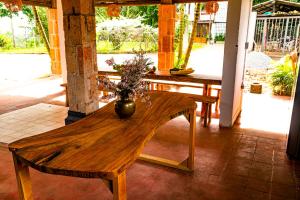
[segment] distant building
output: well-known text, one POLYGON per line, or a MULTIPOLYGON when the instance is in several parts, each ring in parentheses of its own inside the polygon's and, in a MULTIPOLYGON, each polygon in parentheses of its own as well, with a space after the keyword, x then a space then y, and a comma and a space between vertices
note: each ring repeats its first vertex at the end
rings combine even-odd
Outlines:
MULTIPOLYGON (((218 36, 224 37, 225 36, 226 28, 226 24, 227 12, 228 2, 223 1, 225 2, 218 2, 219 6, 219 10, 218 11, 215 15, 213 14, 211 15, 206 13, 205 8, 205 2, 201 12, 199 21, 198 22, 197 29, 196 42, 202 42, 206 43, 208 38, 215 39, 217 35, 218 36), (209 30, 211 29, 211 33, 209 33, 210 31, 209 30)), ((189 4, 188 6, 187 13, 189 17, 189 22, 193 24, 194 16, 194 12, 195 4, 189 4)))
POLYGON ((253 11, 257 12, 257 16, 259 17, 268 16, 295 16, 300 15, 300 3, 293 2, 285 0, 270 0, 253 6, 253 11))
POLYGON ((256 26, 254 39, 256 44, 256 50, 272 52, 290 52, 296 49, 299 51, 300 43, 300 3, 292 2, 284 0, 271 0, 266 2, 258 4, 253 7, 253 11, 257 12, 256 26))

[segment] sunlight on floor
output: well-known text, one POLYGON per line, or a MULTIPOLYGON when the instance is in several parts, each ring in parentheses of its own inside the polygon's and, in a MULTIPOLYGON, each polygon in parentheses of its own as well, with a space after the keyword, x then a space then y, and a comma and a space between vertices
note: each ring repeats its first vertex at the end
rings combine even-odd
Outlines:
POLYGON ((288 97, 273 97, 268 94, 257 94, 245 93, 243 99, 243 108, 240 121, 240 128, 249 128, 258 130, 267 131, 280 134, 287 134, 289 129, 290 120, 291 114, 291 107, 292 105, 288 97))
POLYGON ((17 88, 13 88, 10 90, 6 90, 2 92, 1 91, 1 95, 18 96, 28 97, 39 98, 44 97, 50 94, 53 94, 58 93, 64 90, 63 87, 60 87, 61 82, 62 84, 62 79, 58 77, 53 77, 53 76, 48 78, 42 79, 34 80, 31 82, 24 82, 24 86, 22 87, 17 88))
POLYGON ((46 54, 0 54, 0 59, 2 63, 6 63, 6 65, 1 65, 0 68, 1 73, 0 76, 1 79, 18 80, 31 80, 37 78, 48 76, 51 74, 51 64, 49 56, 46 54))

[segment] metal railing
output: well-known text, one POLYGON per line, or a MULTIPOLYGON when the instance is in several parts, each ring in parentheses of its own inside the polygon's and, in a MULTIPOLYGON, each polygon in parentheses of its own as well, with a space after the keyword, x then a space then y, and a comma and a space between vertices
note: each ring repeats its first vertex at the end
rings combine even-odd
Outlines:
POLYGON ((300 16, 290 16, 286 17, 258 17, 256 21, 255 35, 254 38, 256 45, 256 50, 264 51, 285 52, 290 52, 296 49, 300 50, 299 49, 300 45, 300 16))

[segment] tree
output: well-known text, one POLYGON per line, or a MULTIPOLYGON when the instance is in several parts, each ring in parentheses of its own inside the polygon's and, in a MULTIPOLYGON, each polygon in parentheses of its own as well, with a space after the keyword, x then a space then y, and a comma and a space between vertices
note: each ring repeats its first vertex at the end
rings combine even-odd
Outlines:
POLYGON ((179 8, 180 18, 179 30, 178 43, 178 53, 176 66, 179 66, 182 58, 183 44, 183 34, 184 36, 186 22, 185 17, 185 4, 181 4, 179 8))
POLYGON ((154 5, 156 6, 128 6, 122 7, 121 14, 123 16, 129 18, 135 18, 142 17, 142 23, 156 28, 157 26, 158 28, 158 6, 154 5))
POLYGON ((96 14, 96 23, 100 23, 106 20, 107 18, 108 20, 107 9, 103 7, 96 7, 96 8, 95 12, 96 10, 95 16, 96 14))
POLYGON ((189 59, 193 45, 195 36, 196 36, 198 22, 199 20, 201 7, 201 3, 196 3, 194 13, 194 19, 192 31, 189 41, 189 44, 187 49, 186 56, 184 62, 183 68, 185 69, 187 67, 189 59))
MULTIPOLYGON (((29 21, 33 22, 34 20, 36 25, 35 30, 41 36, 49 54, 50 49, 49 40, 48 26, 48 22, 45 8, 39 8, 28 6, 22 6, 22 13, 28 17, 29 21)), ((13 16, 17 16, 20 14, 17 12, 12 12, 6 8, 4 4, 0 2, 0 17, 9 17, 11 20, 11 25, 12 39, 14 47, 16 47, 15 40, 13 24, 12 20, 13 16)))
POLYGON ((154 6, 139 6, 140 12, 140 13, 143 18, 142 22, 145 24, 149 25, 156 28, 158 27, 158 6, 156 5, 154 6))
MULTIPOLYGON (((158 6, 154 5, 156 6, 122 6, 121 8, 120 15, 127 18, 133 19, 138 18, 142 18, 142 23, 157 28, 158 26, 158 6)), ((109 16, 107 14, 107 8, 96 8, 96 22, 99 23, 109 18, 109 16)))
POLYGON ((37 10, 35 6, 32 6, 32 8, 36 24, 38 30, 44 42, 44 43, 49 55, 50 55, 50 46, 49 37, 48 39, 49 35, 50 34, 46 34, 46 32, 39 15, 37 10))
POLYGON ((16 45, 15 38, 14 27, 13 20, 13 16, 18 16, 18 12, 13 12, 7 9, 3 3, 0 3, 0 17, 9 17, 10 19, 10 23, 11 27, 12 37, 13 46, 15 49, 16 45))

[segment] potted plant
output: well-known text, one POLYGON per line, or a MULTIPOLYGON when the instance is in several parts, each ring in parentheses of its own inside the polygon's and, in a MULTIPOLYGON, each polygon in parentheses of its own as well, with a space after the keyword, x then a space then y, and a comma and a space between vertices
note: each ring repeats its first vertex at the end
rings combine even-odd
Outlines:
POLYGON ((110 81, 108 77, 99 77, 98 82, 99 86, 112 93, 107 98, 112 98, 117 97, 115 104, 115 111, 120 118, 127 118, 133 115, 135 111, 136 106, 135 101, 136 98, 140 97, 143 102, 150 102, 150 97, 146 93, 148 90, 148 82, 144 81, 143 79, 149 68, 149 66, 153 64, 148 57, 146 58, 143 51, 139 51, 133 59, 127 60, 122 64, 116 64, 113 58, 106 61, 107 64, 114 67, 120 73, 121 77, 121 81, 117 83, 110 81))

